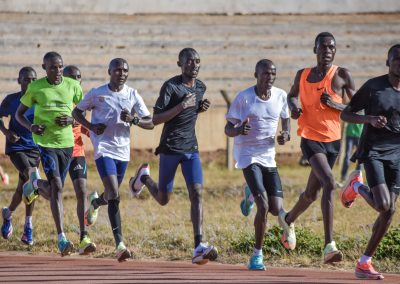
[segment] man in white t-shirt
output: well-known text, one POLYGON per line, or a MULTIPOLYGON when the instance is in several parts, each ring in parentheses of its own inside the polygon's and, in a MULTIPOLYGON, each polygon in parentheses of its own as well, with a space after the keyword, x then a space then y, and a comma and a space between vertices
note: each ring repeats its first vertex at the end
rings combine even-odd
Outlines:
POLYGON ((248 270, 266 270, 263 261, 262 247, 266 225, 266 217, 268 212, 277 217, 282 208, 283 198, 282 187, 275 160, 275 138, 280 118, 283 129, 277 137, 278 144, 282 145, 290 139, 290 117, 287 104, 287 95, 285 91, 273 86, 276 76, 276 68, 273 62, 267 59, 263 59, 256 64, 254 77, 258 80, 256 85, 239 92, 232 103, 226 116, 227 122, 225 129, 226 136, 234 137, 234 157, 236 161, 236 167, 242 170, 248 186, 245 195, 245 201, 241 205, 243 214, 248 215, 252 204, 249 200, 252 196, 257 207, 257 211, 254 222, 255 228, 255 245, 253 253, 248 265, 248 270))
POLYGON ((73 112, 74 118, 85 127, 90 130, 90 138, 92 142, 94 150, 94 159, 105 189, 104 193, 99 198, 96 192, 90 195, 89 199, 90 203, 89 208, 85 215, 87 224, 92 225, 96 220, 99 206, 108 204, 108 213, 116 245, 116 258, 121 262, 132 256, 123 242, 119 206, 120 199, 119 194, 119 187, 122 182, 130 157, 130 125, 136 125, 145 129, 153 129, 154 127, 150 113, 144 103, 137 90, 129 87, 125 84, 128 77, 129 67, 127 61, 121 58, 115 58, 110 62, 108 72, 110 76, 110 82, 97 88, 92 89, 76 107, 73 112), (85 119, 84 112, 89 109, 92 113, 91 122, 85 119))

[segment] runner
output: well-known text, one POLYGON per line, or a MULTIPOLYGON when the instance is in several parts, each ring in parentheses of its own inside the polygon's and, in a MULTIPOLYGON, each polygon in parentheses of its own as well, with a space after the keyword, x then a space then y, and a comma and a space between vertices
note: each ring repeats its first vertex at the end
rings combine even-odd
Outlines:
MULTIPOLYGON (((83 141, 81 135, 82 132, 88 135, 88 131, 75 121, 73 122, 74 145, 71 162, 69 168, 69 172, 75 192, 77 200, 77 205, 76 209, 79 222, 80 232, 80 236, 79 253, 83 255, 90 254, 96 250, 96 246, 90 239, 85 225, 84 216, 87 209, 86 207, 87 191, 87 169, 83 141)), ((78 67, 71 65, 67 65, 63 71, 63 76, 77 80, 81 85, 81 73, 78 67)))
MULTIPOLYGON (((31 67, 24 67, 19 71, 18 82, 20 85, 20 92, 8 95, 2 102, 0 108, 0 129, 6 138, 5 154, 9 156, 11 161, 19 173, 19 177, 17 187, 8 207, 2 208, 3 224, 1 228, 2 235, 4 239, 8 239, 12 234, 13 230, 12 221, 12 215, 22 200, 22 186, 28 179, 28 172, 33 167, 38 167, 40 160, 39 151, 37 146, 33 141, 31 132, 26 129, 16 120, 15 115, 17 109, 20 103, 20 99, 25 93, 29 84, 37 79, 36 71, 31 67), (9 117, 10 117, 8 129, 5 126, 2 117, 9 117)), ((32 214, 34 207, 34 202, 29 205, 25 205, 25 223, 21 241, 29 245, 33 245, 33 235, 32 214)), ((24 114, 30 122, 32 122, 34 110, 32 107, 24 114)))
MULTIPOLYGON (((34 141, 39 147, 40 155, 43 167, 51 189, 50 206, 57 230, 58 238, 58 248, 62 256, 69 255, 73 249, 73 243, 66 238, 63 228, 63 210, 62 195, 65 179, 70 163, 74 142, 72 127, 73 120, 71 114, 74 102, 76 105, 82 98, 82 90, 80 84, 75 80, 68 78, 62 76, 63 62, 61 55, 55 52, 49 52, 44 55, 42 68, 46 71, 47 76, 31 83, 26 92, 21 99, 21 103, 17 109, 16 118, 19 123, 32 132, 34 141), (35 107, 34 118, 33 124, 24 116, 25 112, 31 107, 35 107)), ((41 180, 36 168, 35 171, 30 172, 29 179, 23 186, 23 194, 28 204, 38 197, 40 185, 38 184, 41 180)))
POLYGON ((344 108, 342 94, 346 93, 350 99, 355 90, 353 79, 347 69, 333 65, 334 58, 336 53, 336 41, 332 34, 326 32, 316 35, 314 50, 318 64, 312 68, 306 68, 298 71, 291 89, 288 95, 288 103, 293 119, 298 119, 298 134, 301 138, 301 148, 304 155, 308 160, 311 166, 311 170, 305 191, 300 196, 292 210, 287 213, 283 210, 279 215, 279 221, 284 230, 282 242, 287 249, 294 249, 296 245, 296 239, 293 222, 317 199, 322 186, 322 195, 321 206, 325 234, 324 253, 324 263, 329 263, 341 261, 343 257, 342 252, 337 249, 333 236, 333 200, 336 186, 332 168, 338 155, 340 148, 341 133, 339 115, 344 108))
POLYGON ((268 212, 277 217, 282 208, 283 196, 281 183, 275 160, 275 137, 280 117, 283 131, 277 137, 278 144, 282 145, 290 139, 290 119, 287 101, 287 95, 285 91, 273 86, 276 76, 276 68, 274 63, 266 58, 256 64, 254 75, 258 83, 240 92, 232 103, 226 116, 227 122, 225 129, 226 136, 234 137, 234 155, 236 162, 236 167, 242 170, 248 186, 245 191, 245 200, 241 204, 242 212, 247 216, 252 207, 251 195, 258 208, 254 221, 255 231, 255 246, 248 265, 248 270, 265 270, 262 248, 266 227, 268 212))
POLYGON ((159 204, 164 206, 169 202, 173 187, 174 179, 178 165, 181 165, 183 175, 185 179, 191 204, 191 218, 194 234, 194 247, 192 263, 199 264, 204 264, 217 258, 218 253, 215 247, 202 242, 203 235, 202 228, 203 219, 202 190, 203 177, 195 129, 198 113, 206 111, 211 103, 206 99, 202 99, 206 90, 205 84, 196 78, 200 68, 200 58, 198 52, 191 48, 185 48, 179 54, 177 65, 181 68, 182 74, 174 77, 165 82, 162 87, 154 109, 153 121, 155 125, 164 123, 160 144, 156 150, 156 155, 160 154, 159 181, 158 186, 150 176, 150 168, 148 164, 142 164, 138 169, 135 177, 130 179, 130 188, 134 195, 139 195, 144 185, 148 188, 151 194, 159 204))
POLYGON ((365 251, 357 263, 355 271, 356 278, 383 279, 383 275, 373 268, 371 259, 390 225, 395 211, 396 203, 400 190, 400 59, 400 43, 389 48, 386 65, 389 67, 388 74, 370 79, 357 91, 350 103, 342 113, 341 118, 346 121, 353 123, 365 123, 364 128, 355 158, 364 165, 368 186, 363 184, 363 179, 360 171, 354 171, 348 178, 341 192, 341 201, 346 208, 351 207, 356 198, 361 195, 371 207, 375 209, 379 214, 372 230, 372 234, 365 251), (365 110, 365 115, 356 114, 361 110, 365 110))
POLYGON ((97 169, 102 180, 105 190, 101 197, 97 198, 97 193, 91 195, 89 208, 87 212, 87 222, 93 224, 96 220, 99 206, 108 204, 108 213, 114 236, 116 247, 116 257, 119 262, 123 261, 131 257, 131 253, 126 247, 123 241, 119 206, 120 200, 119 187, 123 180, 128 163, 130 159, 130 126, 133 124, 145 129, 153 129, 154 126, 149 112, 137 90, 129 87, 125 84, 128 77, 129 69, 128 63, 123 58, 115 58, 110 62, 108 72, 110 76, 110 82, 97 88, 91 90, 77 106, 73 112, 74 118, 85 127, 91 131, 90 136, 94 149, 94 158, 96 162, 97 169), (91 124, 84 116, 84 112, 89 109, 92 113, 91 124))

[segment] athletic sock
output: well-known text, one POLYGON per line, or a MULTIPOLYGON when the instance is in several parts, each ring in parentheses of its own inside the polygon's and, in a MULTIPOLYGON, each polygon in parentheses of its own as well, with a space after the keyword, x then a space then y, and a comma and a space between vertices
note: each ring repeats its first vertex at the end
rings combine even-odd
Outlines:
POLYGON ((360 186, 363 186, 363 184, 359 182, 355 182, 353 185, 353 188, 356 193, 359 193, 359 191, 358 191, 360 186))
POLYGON ((196 235, 194 238, 194 244, 195 246, 193 247, 197 248, 200 243, 202 242, 202 235, 196 235))
POLYGON ((119 200, 109 200, 108 203, 108 212, 109 218, 111 225, 116 245, 117 246, 122 240, 122 234, 121 223, 119 207, 119 200))
POLYGON ((82 241, 84 237, 88 235, 88 233, 85 229, 84 231, 81 231, 80 234, 80 241, 82 241))
POLYGON ((146 179, 150 176, 148 175, 143 175, 140 177, 140 181, 144 184, 146 183, 146 179))
POLYGON ((33 186, 35 190, 38 190, 39 186, 38 188, 38 180, 34 180, 32 183, 33 186))
POLYGON ((58 239, 59 243, 62 239, 66 239, 66 237, 63 231, 62 233, 58 234, 58 239))
POLYGON ((25 227, 32 229, 33 225, 32 227, 32 216, 26 216, 25 223, 25 227))
POLYGON ((100 196, 92 201, 92 206, 93 204, 94 209, 98 209, 101 206, 107 205, 108 204, 106 200, 104 198, 104 191, 100 196))
POLYGON ((262 256, 263 255, 262 250, 263 249, 259 249, 255 248, 253 250, 253 256, 262 256))
POLYGON ((371 260, 372 258, 371 256, 363 255, 362 255, 359 261, 361 263, 365 263, 371 260))
POLYGON ((11 212, 7 206, 4 211, 3 209, 3 218, 7 220, 10 220, 12 216, 12 210, 11 212))

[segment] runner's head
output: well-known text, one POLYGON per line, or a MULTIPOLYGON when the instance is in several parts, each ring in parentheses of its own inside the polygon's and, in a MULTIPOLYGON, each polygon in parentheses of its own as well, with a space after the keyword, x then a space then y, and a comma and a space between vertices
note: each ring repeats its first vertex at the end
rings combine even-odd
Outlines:
POLYGON ((331 65, 334 59, 336 51, 336 41, 334 37, 331 33, 327 32, 323 32, 319 34, 318 34, 315 39, 314 52, 317 56, 317 60, 318 64, 325 65, 331 65))
POLYGON ((268 59, 263 59, 259 61, 258 61, 255 67, 255 71, 254 76, 257 80, 257 88, 258 92, 266 92, 266 91, 271 89, 276 78, 276 67, 274 63, 270 60, 268 59))
POLYGON ((180 51, 177 64, 181 69, 182 73, 183 76, 189 78, 187 79, 192 79, 196 78, 199 72, 200 66, 200 59, 199 55, 195 49, 191 48, 185 48, 180 51))
POLYGON ((82 80, 81 77, 81 73, 78 67, 74 65, 69 65, 65 67, 64 66, 63 72, 63 76, 71 78, 76 80, 79 81, 80 84, 82 80))
POLYGON ((21 91, 23 94, 25 93, 27 89, 29 84, 37 79, 37 75, 35 70, 31 67, 29 66, 22 67, 19 72, 18 81, 18 82, 21 86, 21 91))
POLYGON ((126 82, 129 74, 129 66, 126 60, 121 58, 115 58, 110 61, 109 66, 108 73, 110 76, 110 83, 111 87, 120 90, 126 82))
POLYGON ((400 44, 395 44, 389 49, 387 59, 386 64, 389 68, 389 73, 397 78, 400 78, 400 44))
POLYGON ((56 52, 51 51, 45 54, 43 61, 42 67, 46 72, 48 82, 53 85, 57 85, 61 83, 62 81, 63 61, 61 55, 56 52))

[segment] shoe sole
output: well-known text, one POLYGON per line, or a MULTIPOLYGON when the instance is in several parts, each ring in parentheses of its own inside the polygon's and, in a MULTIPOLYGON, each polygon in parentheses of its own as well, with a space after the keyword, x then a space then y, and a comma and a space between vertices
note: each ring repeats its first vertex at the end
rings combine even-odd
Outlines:
POLYGON ((13 229, 12 227, 8 234, 6 234, 6 235, 2 233, 2 237, 7 240, 8 239, 12 236, 13 230, 13 229))
POLYGON ((87 255, 96 251, 96 246, 92 243, 89 244, 89 245, 82 249, 80 248, 79 250, 79 254, 82 255, 87 255))
POLYGON ((122 262, 127 261, 128 258, 131 258, 131 256, 130 252, 126 249, 117 257, 118 262, 122 262))
POLYGON ((21 242, 29 246, 31 246, 35 243, 33 241, 31 242, 21 239, 21 242))
POLYGON ((264 267, 256 268, 252 268, 248 267, 248 270, 253 271, 265 271, 266 269, 265 265, 264 267))
POLYGON ((283 232, 281 238, 281 242, 284 247, 289 250, 294 250, 296 246, 296 241, 295 244, 292 246, 290 246, 289 242, 287 239, 285 232, 285 227, 289 227, 290 226, 286 223, 285 219, 288 213, 286 212, 285 211, 285 215, 283 218, 280 216, 284 214, 278 214, 278 222, 283 230, 283 232))
POLYGON ((324 258, 324 264, 328 264, 342 261, 343 259, 343 253, 340 251, 336 251, 338 252, 331 253, 327 259, 324 258))
POLYGON ((61 255, 62 257, 70 255, 74 247, 72 243, 69 243, 67 247, 62 251, 64 252, 61 252, 61 255))
POLYGON ((341 189, 340 194, 340 200, 342 204, 345 208, 350 208, 353 204, 355 200, 355 199, 352 201, 344 201, 343 198, 343 194, 346 188, 351 184, 353 177, 354 176, 358 173, 357 171, 353 171, 346 180, 341 189))
POLYGON ((357 272, 356 270, 355 274, 356 278, 362 279, 377 280, 383 280, 384 278, 384 276, 380 274, 378 275, 371 274, 363 272, 357 272))
POLYGON ((209 261, 215 261, 218 257, 218 251, 215 247, 211 246, 209 250, 202 255, 197 256, 191 259, 193 264, 202 265, 206 264, 209 261))
POLYGON ((134 187, 134 185, 137 179, 142 168, 149 167, 149 164, 142 164, 137 170, 135 176, 130 179, 129 184, 130 189, 133 195, 133 196, 138 197, 143 189, 144 185, 143 183, 141 190, 136 190, 134 187))

